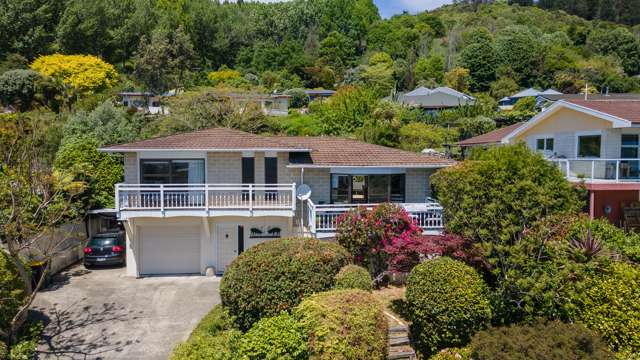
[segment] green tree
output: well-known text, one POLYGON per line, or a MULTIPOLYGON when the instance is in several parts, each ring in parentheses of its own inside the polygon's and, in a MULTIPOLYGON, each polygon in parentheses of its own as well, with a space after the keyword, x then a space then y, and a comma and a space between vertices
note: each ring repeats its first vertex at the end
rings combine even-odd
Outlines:
POLYGON ((16 106, 19 110, 24 111, 30 109, 33 101, 38 91, 38 84, 42 78, 42 77, 39 73, 32 70, 11 70, 0 75, 0 103, 6 106, 11 105, 16 106))
POLYGON ((418 152, 427 149, 444 149, 444 144, 455 141, 458 137, 458 133, 453 129, 449 129, 434 125, 429 125, 419 122, 414 122, 403 126, 399 129, 400 145, 399 143, 400 148, 411 151, 418 152))
POLYGON ((445 82, 447 86, 461 92, 466 92, 469 90, 470 78, 470 71, 467 69, 458 67, 451 70, 445 74, 445 82))
POLYGON ((414 76, 416 81, 426 81, 430 80, 434 81, 439 84, 443 83, 444 73, 444 58, 440 56, 434 54, 427 58, 419 58, 414 67, 414 76))
POLYGON ((599 54, 606 55, 614 55, 619 57, 626 73, 630 75, 635 75, 640 73, 640 42, 627 28, 617 27, 614 29, 597 29, 592 31, 589 36, 587 42, 588 47, 599 54))
POLYGON ((529 28, 525 26, 508 26, 499 32, 496 41, 496 52, 499 66, 510 67, 518 77, 517 82, 523 86, 529 86, 533 84, 540 73, 542 61, 545 55, 545 50, 538 35, 537 35, 529 28))
POLYGON ((472 32, 467 41, 468 45, 463 50, 460 55, 460 65, 470 71, 470 86, 473 91, 486 91, 489 87, 491 82, 495 80, 496 70, 498 63, 497 52, 495 47, 493 38, 486 28, 478 28, 472 32))
POLYGON ((487 133, 496 129, 496 123, 493 119, 483 116, 479 116, 471 118, 462 118, 458 120, 456 124, 460 135, 460 139, 464 140, 473 137, 487 133))
POLYGON ((512 95, 518 91, 519 87, 515 80, 509 77, 501 77, 495 81, 490 84, 490 88, 489 92, 492 97, 497 100, 501 100, 502 98, 507 97, 512 95))
POLYGON ((352 66, 356 58, 356 47, 354 41, 350 38, 336 31, 334 31, 321 41, 319 50, 320 60, 323 63, 340 72, 347 68, 352 66))
POLYGON ((432 180, 440 201, 444 207, 447 220, 447 230, 474 240, 499 246, 513 243, 520 232, 544 216, 560 213, 576 213, 581 207, 577 190, 565 180, 559 169, 545 160, 542 156, 529 150, 525 144, 518 144, 493 148, 482 152, 454 167, 442 170, 435 174, 432 180))
POLYGON ((79 138, 83 136, 89 136, 96 140, 100 146, 111 144, 126 143, 138 139, 144 124, 144 120, 142 115, 136 114, 130 115, 123 107, 117 107, 110 101, 106 101, 90 112, 80 111, 71 116, 68 121, 64 124, 63 133, 65 138, 79 138))
POLYGON ((345 135, 350 134, 363 125, 366 119, 371 117, 377 103, 377 99, 375 93, 370 89, 358 87, 344 87, 338 90, 339 91, 326 101, 320 104, 312 104, 311 109, 312 115, 318 119, 323 125, 323 133, 329 135, 345 135))

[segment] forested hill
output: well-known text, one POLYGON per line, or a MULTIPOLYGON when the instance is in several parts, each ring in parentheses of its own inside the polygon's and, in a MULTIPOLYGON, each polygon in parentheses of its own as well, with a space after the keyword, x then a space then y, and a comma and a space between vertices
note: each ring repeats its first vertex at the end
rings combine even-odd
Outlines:
MULTIPOLYGON (((640 42, 637 28, 603 21, 591 21, 556 10, 544 10, 539 7, 561 8, 560 3, 582 3, 578 1, 562 2, 542 1, 536 6, 508 5, 504 2, 489 4, 471 4, 467 1, 416 15, 403 14, 382 20, 372 0, 297 0, 281 3, 222 3, 212 0, 0 0, 0 59, 4 59, 0 71, 25 66, 40 55, 56 53, 97 55, 116 66, 131 82, 120 82, 124 87, 161 91, 173 88, 211 84, 206 74, 228 68, 240 72, 242 80, 231 85, 250 87, 258 84, 270 90, 284 90, 295 87, 334 88, 346 84, 369 84, 382 96, 423 85, 446 85, 472 92, 488 92, 496 99, 525 86, 553 87, 566 92, 579 92, 588 82, 594 91, 608 90, 618 92, 637 90, 638 83, 634 76, 640 73, 640 42), (161 76, 148 77, 156 68, 161 70, 161 76)), ((619 5, 616 9, 625 8, 634 1, 609 1, 619 5)), ((606 1, 586 1, 591 5, 606 1)))

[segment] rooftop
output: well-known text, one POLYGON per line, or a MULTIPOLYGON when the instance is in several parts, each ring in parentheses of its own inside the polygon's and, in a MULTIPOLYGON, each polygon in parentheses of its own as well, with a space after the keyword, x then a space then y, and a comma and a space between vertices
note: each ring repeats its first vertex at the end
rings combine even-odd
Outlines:
POLYGON ((625 99, 590 100, 578 99, 572 99, 568 100, 564 100, 565 102, 583 107, 595 111, 620 118, 621 119, 634 123, 640 123, 640 99, 633 100, 625 99))
POLYGON ((497 129, 488 133, 484 134, 471 138, 458 142, 457 145, 464 147, 482 145, 497 144, 501 142, 503 138, 525 123, 522 122, 514 124, 501 128, 497 129))

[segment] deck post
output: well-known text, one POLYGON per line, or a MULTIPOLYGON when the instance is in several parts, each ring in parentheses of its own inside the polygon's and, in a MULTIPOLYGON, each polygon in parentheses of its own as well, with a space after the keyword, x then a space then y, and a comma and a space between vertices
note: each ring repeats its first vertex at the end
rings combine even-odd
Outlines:
POLYGON ((164 186, 162 183, 160 186, 160 208, 162 213, 164 214, 164 186))

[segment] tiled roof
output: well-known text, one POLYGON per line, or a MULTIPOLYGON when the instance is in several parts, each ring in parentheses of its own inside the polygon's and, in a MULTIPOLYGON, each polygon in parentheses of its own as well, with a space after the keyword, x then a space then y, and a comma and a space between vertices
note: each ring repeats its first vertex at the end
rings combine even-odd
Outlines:
POLYGON ((281 142, 276 139, 252 134, 237 130, 225 128, 211 128, 207 129, 155 138, 124 144, 108 146, 103 148, 104 151, 121 152, 143 150, 207 150, 211 151, 220 150, 279 149, 295 151, 302 151, 309 148, 293 145, 290 143, 281 142))
POLYGON ((497 129, 488 133, 471 138, 458 142, 458 146, 470 146, 479 145, 496 144, 501 142, 503 138, 515 130, 519 127, 525 123, 521 122, 514 124, 501 128, 497 129))
POLYGON ((595 100, 573 99, 568 100, 563 100, 569 103, 584 107, 593 110, 617 117, 634 123, 640 123, 640 100, 618 99, 620 100, 595 100))
POLYGON ((104 147, 103 151, 118 152, 153 150, 201 150, 208 151, 253 150, 257 151, 278 150, 294 152, 310 152, 309 156, 299 156, 292 159, 294 165, 327 167, 351 166, 400 167, 404 166, 423 167, 437 167, 451 165, 455 161, 441 156, 420 154, 366 143, 350 139, 331 137, 304 137, 262 136, 225 128, 213 128, 203 130, 139 141, 131 143, 104 147), (299 162, 293 159, 300 159, 299 162))
MULTIPOLYGON (((350 139, 334 137, 272 137, 279 140, 287 142, 293 145, 308 147, 312 148, 310 165, 308 161, 302 161, 297 165, 327 167, 354 166, 391 167, 408 165, 417 167, 444 166, 452 165, 456 162, 443 156, 421 154, 362 142, 350 139)), ((293 165, 297 164, 294 160, 293 165)))

